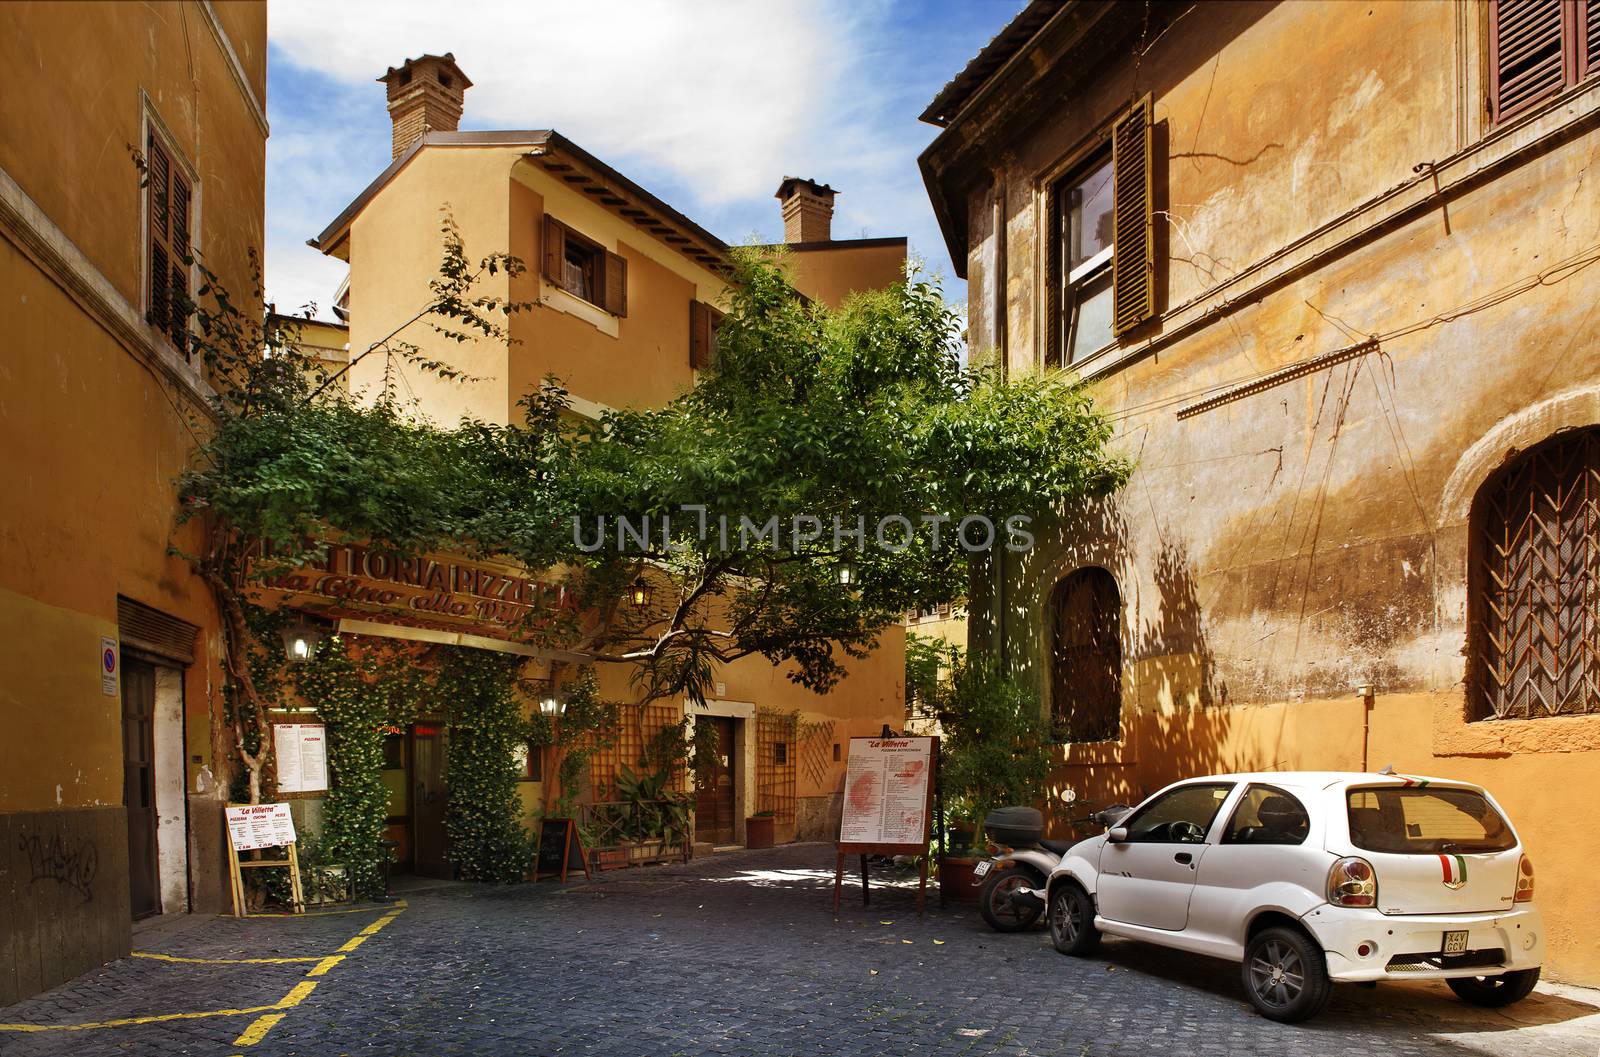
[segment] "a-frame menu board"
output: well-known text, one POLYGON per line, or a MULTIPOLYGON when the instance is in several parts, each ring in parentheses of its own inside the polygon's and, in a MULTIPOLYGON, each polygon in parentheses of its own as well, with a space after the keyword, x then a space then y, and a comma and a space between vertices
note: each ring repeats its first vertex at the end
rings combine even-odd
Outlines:
POLYGON ((924 909, 939 741, 936 737, 850 738, 840 832, 837 848, 833 911, 839 909, 846 855, 862 855, 863 903, 868 901, 868 855, 912 855, 919 860, 918 914, 924 909))

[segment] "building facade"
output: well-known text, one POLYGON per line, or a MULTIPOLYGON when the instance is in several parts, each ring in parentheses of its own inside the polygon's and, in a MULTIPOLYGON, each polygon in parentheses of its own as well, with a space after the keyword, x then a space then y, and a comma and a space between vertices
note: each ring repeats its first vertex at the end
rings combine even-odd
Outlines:
MULTIPOLYGON (((349 324, 349 390, 361 400, 391 389, 432 421, 451 425, 467 415, 498 424, 520 419, 519 401, 552 374, 568 388, 573 413, 595 418, 607 408, 657 408, 690 389, 715 354, 715 324, 725 303, 724 242, 557 131, 458 131, 469 79, 449 55, 424 55, 387 71, 382 78, 394 127, 392 164, 311 243, 350 264, 347 296, 339 299, 349 324), (481 292, 535 306, 510 318, 509 341, 445 341, 421 326, 404 330, 403 337, 471 378, 449 382, 385 354, 365 354, 425 305, 439 266, 441 214, 446 209, 471 258, 506 251, 527 264, 524 273, 491 277, 481 292)), ((696 796, 696 837, 703 844, 743 844, 748 816, 770 810, 780 839, 830 839, 837 833, 847 738, 899 726, 903 712, 903 630, 894 626, 834 691, 821 697, 790 682, 785 671, 756 656, 730 664, 718 676, 712 701, 689 712, 696 723, 715 723, 721 745, 717 774, 696 796)), ((834 189, 810 179, 790 177, 777 190, 786 221, 786 261, 798 291, 835 307, 853 292, 887 287, 905 276, 905 238, 837 240, 830 234, 834 189)), ((625 665, 600 665, 601 694, 626 706, 621 737, 590 762, 588 798, 607 800, 621 766, 638 767, 640 750, 658 730, 686 714, 683 700, 639 706, 625 665)), ((437 755, 411 731, 412 752, 395 754, 390 820, 404 860, 418 865, 410 849, 438 843, 418 827, 436 827, 416 810, 438 781, 417 771, 437 755)), ((523 796, 527 822, 550 802, 554 767, 547 761, 528 770, 523 796)), ((366 634, 406 637, 414 632, 385 617, 365 624, 366 634)), ((531 650, 530 675, 552 679, 550 656, 531 650)), ((486 648, 510 648, 479 635, 473 641, 486 648)))
POLYGON ((1089 509, 1066 512, 1032 552, 1009 559, 1003 577, 974 582, 970 640, 1034 682, 1063 732, 1057 779, 1100 801, 1134 799, 1183 776, 1255 768, 1394 769, 1482 782, 1502 802, 1529 846, 1550 931, 1547 977, 1600 982, 1600 889, 1593 883, 1579 806, 1600 793, 1600 682, 1594 650, 1600 583, 1600 343, 1594 338, 1600 271, 1600 199, 1591 188, 1600 135, 1600 3, 1437 0, 1402 3, 1069 3, 1031 3, 936 99, 923 118, 943 128, 921 163, 959 273, 969 278, 972 352, 1013 372, 1060 371, 1089 381, 1137 469, 1121 494, 1089 509))
POLYGON ((0 11, 0 265, 7 294, 0 312, 0 496, 0 711, 7 733, 0 741, 0 1005, 11 1003, 129 952, 133 918, 221 909, 224 887, 219 759, 224 750, 209 717, 220 681, 215 614, 206 588, 168 548, 194 544, 191 534, 174 535, 177 479, 207 419, 207 383, 200 365, 186 353, 174 289, 194 291, 191 258, 202 261, 244 300, 252 289, 250 253, 263 242, 266 21, 264 4, 153 3, 133 5, 65 4, 5 5, 0 11))

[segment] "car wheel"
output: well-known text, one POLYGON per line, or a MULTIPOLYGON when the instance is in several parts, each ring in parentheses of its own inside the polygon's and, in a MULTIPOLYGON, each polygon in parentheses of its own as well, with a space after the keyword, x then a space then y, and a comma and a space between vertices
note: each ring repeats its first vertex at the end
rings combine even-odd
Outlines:
POLYGON ((1062 882, 1050 893, 1048 909, 1048 923, 1053 944, 1060 953, 1082 957, 1092 952, 1098 944, 1101 934, 1094 924, 1094 907, 1087 893, 1074 882, 1062 882))
POLYGON ((1011 898, 1019 888, 1037 886, 1039 881, 1030 870, 1019 867, 992 871, 985 880, 980 895, 980 909, 983 917, 990 927, 1000 932, 1019 932, 1034 926, 1042 912, 1037 908, 1018 905, 1011 898))
POLYGON ((1540 968, 1502 973, 1498 975, 1447 979, 1446 983, 1459 998, 1471 1004, 1487 1007, 1501 1007, 1520 1001, 1532 991, 1540 976, 1540 968))
POLYGON ((1265 1017, 1280 1022, 1296 1022, 1309 1019, 1324 1007, 1332 992, 1324 953, 1306 934, 1292 928, 1274 927, 1262 930, 1248 941, 1242 968, 1242 981, 1252 1005, 1265 1017))

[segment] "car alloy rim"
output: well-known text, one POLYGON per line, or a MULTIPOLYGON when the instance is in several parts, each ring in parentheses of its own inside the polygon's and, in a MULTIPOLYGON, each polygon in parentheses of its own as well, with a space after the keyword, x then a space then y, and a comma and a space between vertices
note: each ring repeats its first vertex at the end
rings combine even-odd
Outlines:
POLYGON ((1025 886, 1026 879, 1019 872, 1013 871, 1009 876, 997 883, 993 891, 992 908, 996 914, 1009 914, 1019 922, 1026 917, 1025 909, 1017 904, 1013 897, 1017 890, 1025 886))
POLYGON ((1250 972, 1252 988, 1261 1000, 1276 1007, 1287 1007, 1299 996, 1304 986, 1304 967, 1298 953, 1291 947, 1276 940, 1268 940, 1250 961, 1250 972))
POLYGON ((1080 925, 1080 911, 1076 901, 1064 892, 1055 902, 1055 911, 1052 916, 1052 926, 1058 938, 1063 942, 1070 943, 1074 940, 1080 925))

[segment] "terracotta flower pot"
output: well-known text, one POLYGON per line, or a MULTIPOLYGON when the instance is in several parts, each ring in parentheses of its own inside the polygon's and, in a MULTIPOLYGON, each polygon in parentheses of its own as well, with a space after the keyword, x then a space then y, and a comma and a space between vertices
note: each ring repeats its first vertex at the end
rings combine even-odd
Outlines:
POLYGON ((940 858, 938 872, 941 897, 948 902, 977 903, 980 896, 980 886, 974 883, 974 869, 981 860, 975 857, 947 856, 940 858))
POLYGON ((775 826, 776 820, 773 815, 748 817, 746 821, 747 847, 751 849, 760 849, 773 848, 775 841, 775 826))

